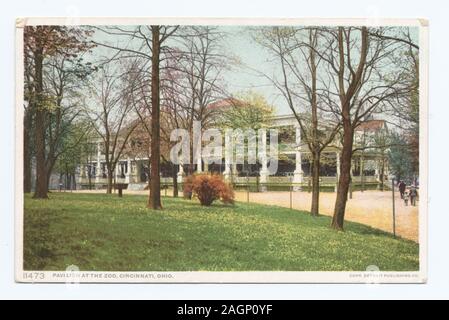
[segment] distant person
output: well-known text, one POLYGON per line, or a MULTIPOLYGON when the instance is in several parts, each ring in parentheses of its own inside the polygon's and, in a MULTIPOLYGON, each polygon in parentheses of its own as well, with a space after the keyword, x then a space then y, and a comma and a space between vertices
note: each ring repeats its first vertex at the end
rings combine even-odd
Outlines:
POLYGON ((398 185, 401 198, 402 199, 404 199, 404 195, 406 188, 406 183, 405 185, 404 181, 401 180, 399 183, 399 185, 398 185))
POLYGON ((412 206, 416 206, 416 199, 418 195, 418 193, 416 187, 417 186, 412 186, 410 189, 409 194, 410 198, 410 202, 412 206))
POLYGON ((409 192, 404 192, 403 199, 406 207, 407 205, 408 207, 409 197, 409 192))

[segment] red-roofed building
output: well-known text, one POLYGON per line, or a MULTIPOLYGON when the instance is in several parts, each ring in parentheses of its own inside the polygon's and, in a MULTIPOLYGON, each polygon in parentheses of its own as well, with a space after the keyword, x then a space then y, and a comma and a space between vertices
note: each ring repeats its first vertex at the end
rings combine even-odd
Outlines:
POLYGON ((239 106, 243 105, 243 102, 235 98, 224 98, 226 99, 219 100, 208 105, 208 109, 213 110, 222 110, 226 109, 230 107, 239 106))
POLYGON ((355 130, 358 131, 365 131, 375 132, 384 129, 386 129, 386 121, 384 120, 366 120, 368 121, 360 122, 362 123, 358 126, 357 126, 355 130))
MULTIPOLYGON (((352 161, 352 181, 354 186, 369 187, 381 186, 389 178, 388 161, 388 147, 379 147, 383 137, 387 136, 383 133, 388 133, 387 121, 370 119, 364 121, 355 129, 354 146, 354 155, 352 161)), ((272 182, 293 182, 298 185, 308 186, 311 167, 307 154, 310 153, 307 143, 301 139, 301 134, 294 114, 274 116, 270 121, 270 128, 287 132, 279 137, 279 150, 278 169, 275 174, 265 177, 259 181, 272 182)), ((116 182, 127 183, 133 188, 143 187, 147 185, 149 158, 147 153, 148 145, 132 137, 129 141, 131 152, 125 151, 117 166, 116 182), (142 152, 135 152, 142 148, 142 152)), ((225 147, 228 140, 224 131, 223 164, 206 165, 206 157, 202 159, 204 166, 204 171, 219 173, 231 178, 235 182, 245 182, 249 179, 256 179, 257 175, 263 176, 263 171, 257 172, 251 176, 249 172, 254 173, 247 165, 231 163, 232 156, 227 159, 225 147)), ((341 146, 338 135, 333 143, 323 150, 323 162, 319 172, 322 187, 330 187, 335 186, 339 175, 339 167, 341 146)), ((221 113, 233 107, 243 106, 243 102, 235 98, 227 98, 208 104, 208 112, 213 113, 211 127, 218 120, 221 113)), ((95 185, 101 187, 104 183, 104 156, 100 143, 96 156, 90 165, 94 170, 95 185)), ((170 183, 173 177, 171 164, 169 170, 161 170, 161 177, 165 183, 170 183)), ((79 184, 86 187, 85 175, 81 174, 79 184)), ((185 171, 180 167, 178 174, 181 182, 185 171)), ((268 130, 265 130, 265 139, 267 142, 268 130)), ((86 172, 85 168, 81 168, 81 173, 86 172)), ((260 164, 253 165, 258 168, 260 164)))

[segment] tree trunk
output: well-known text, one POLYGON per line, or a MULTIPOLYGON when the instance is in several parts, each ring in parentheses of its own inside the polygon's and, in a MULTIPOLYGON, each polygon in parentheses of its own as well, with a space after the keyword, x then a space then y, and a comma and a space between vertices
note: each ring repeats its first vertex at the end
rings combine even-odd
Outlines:
POLYGON ((88 162, 88 167, 86 168, 88 168, 87 172, 88 176, 88 186, 89 190, 92 190, 92 168, 90 164, 88 162))
POLYGON ((360 169, 361 187, 361 192, 364 192, 365 190, 365 183, 364 166, 364 158, 363 153, 360 158, 360 169))
POLYGON ((148 207, 157 210, 162 209, 160 194, 160 80, 159 75, 160 49, 159 26, 151 26, 152 34, 152 63, 151 86, 151 102, 152 106, 151 121, 151 166, 150 195, 149 193, 148 207))
MULTIPOLYGON (((311 47, 309 53, 312 86, 311 91, 311 96, 312 130, 312 135, 314 150, 312 150, 312 192, 311 215, 314 216, 319 216, 319 199, 320 187, 319 183, 320 169, 320 155, 321 153, 319 145, 316 145, 319 143, 318 130, 318 111, 316 87, 317 78, 317 74, 315 60, 315 52, 311 47)), ((316 37, 314 40, 313 34, 311 29, 309 32, 309 40, 311 44, 315 43, 316 37)))
POLYGON ((113 171, 111 168, 109 171, 108 169, 107 176, 107 194, 112 194, 113 178, 113 171))
POLYGON ((32 198, 43 199, 48 199, 47 190, 47 176, 45 160, 45 109, 42 102, 43 88, 42 70, 43 68, 43 49, 35 51, 35 77, 37 101, 35 120, 35 136, 36 158, 36 183, 35 192, 32 198))
POLYGON ((178 190, 177 173, 177 172, 176 168, 179 167, 173 164, 173 175, 172 173, 173 181, 173 197, 177 198, 178 196, 179 191, 178 190))
POLYGON ((46 171, 47 177, 47 191, 51 190, 49 185, 51 176, 54 166, 56 160, 53 160, 47 159, 46 171))
POLYGON ((350 54, 344 50, 345 45, 350 46, 350 41, 349 36, 345 39, 344 27, 338 27, 338 46, 340 66, 338 72, 338 81, 339 85, 341 109, 341 114, 343 129, 343 144, 340 167, 340 177, 338 183, 337 195, 331 227, 337 230, 343 230, 345 210, 349 190, 351 182, 351 171, 354 131, 355 127, 351 121, 351 109, 354 105, 354 97, 360 89, 362 85, 362 81, 365 68, 369 44, 368 43, 368 32, 366 27, 362 27, 361 32, 361 37, 360 60, 356 71, 352 73, 351 81, 346 89, 345 86, 345 60, 350 54))
POLYGON ((331 227, 337 230, 343 230, 345 211, 348 194, 349 189, 351 180, 351 165, 352 159, 353 137, 353 129, 350 123, 344 123, 343 132, 343 146, 341 154, 340 171, 340 175, 338 183, 337 194, 333 217, 331 227))
POLYGON ((314 153, 313 155, 312 164, 313 162, 312 171, 312 193, 311 214, 313 216, 318 216, 319 214, 319 204, 320 184, 319 180, 320 172, 320 153, 314 153))
POLYGON ((256 179, 256 189, 259 193, 261 191, 260 180, 260 174, 257 174, 256 179))
MULTIPOLYGON (((193 149, 193 129, 191 129, 190 132, 190 137, 192 137, 190 143, 190 151, 189 149, 190 162, 188 166, 188 175, 193 175, 195 170, 194 158, 193 149)), ((191 127, 192 128, 193 124, 191 127)))
POLYGON ((26 111, 25 109, 24 120, 24 142, 23 146, 24 150, 23 151, 24 171, 23 176, 24 174, 24 183, 23 187, 24 189, 24 193, 30 193, 31 191, 32 183, 31 179, 32 175, 31 156, 30 143, 30 130, 32 126, 32 114, 31 116, 32 110, 31 110, 32 106, 31 103, 26 111))
POLYGON ((384 152, 382 152, 382 157, 381 174, 381 191, 384 191, 384 181, 385 167, 385 163, 384 152))
POLYGON ((75 173, 72 172, 72 182, 73 180, 72 185, 72 190, 76 190, 76 185, 77 187, 75 173))
POLYGON ((310 159, 308 160, 309 166, 308 181, 307 180, 308 186, 308 193, 311 193, 312 189, 311 187, 312 177, 312 163, 310 159))

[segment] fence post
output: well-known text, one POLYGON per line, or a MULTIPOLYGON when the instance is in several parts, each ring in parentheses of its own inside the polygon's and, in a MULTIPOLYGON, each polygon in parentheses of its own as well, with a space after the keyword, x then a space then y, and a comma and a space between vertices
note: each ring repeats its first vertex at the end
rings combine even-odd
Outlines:
POLYGON ((247 184, 247 203, 249 203, 249 197, 250 189, 250 185, 248 173, 247 174, 246 180, 247 184))

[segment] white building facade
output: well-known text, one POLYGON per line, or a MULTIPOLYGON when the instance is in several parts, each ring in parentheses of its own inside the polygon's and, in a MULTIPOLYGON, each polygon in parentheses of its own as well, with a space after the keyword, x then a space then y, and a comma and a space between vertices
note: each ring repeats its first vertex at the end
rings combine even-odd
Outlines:
MULTIPOLYGON (((280 136, 278 155, 278 170, 274 173, 270 173, 268 169, 267 143, 269 130, 263 129, 259 131, 262 143, 258 145, 262 153, 257 164, 235 164, 235 151, 229 151, 228 145, 233 143, 232 136, 224 134, 223 157, 222 162, 210 164, 206 157, 200 154, 195 164, 174 165, 164 162, 161 167, 161 184, 170 186, 175 178, 178 183, 182 183, 185 176, 192 173, 209 173, 222 174, 227 181, 237 184, 256 183, 261 186, 260 190, 268 190, 277 186, 284 188, 289 186, 295 190, 306 189, 310 187, 310 163, 308 159, 310 154, 306 143, 302 143, 301 132, 296 119, 293 115, 275 116, 272 122, 271 129, 288 130, 295 133, 293 141, 283 141, 280 136)), ((388 157, 388 149, 374 146, 376 138, 387 131, 386 122, 381 120, 367 120, 356 131, 355 144, 361 146, 360 151, 354 152, 352 167, 352 181, 355 186, 366 188, 379 188, 384 186, 389 178, 388 157)), ((120 158, 115 169, 113 180, 114 184, 124 184, 130 189, 141 190, 147 188, 149 176, 149 158, 127 155, 120 158)), ((105 157, 100 141, 97 145, 96 154, 91 157, 92 161, 84 164, 80 164, 77 188, 87 189, 92 188, 105 188, 107 184, 107 175, 105 157)), ((331 191, 336 189, 340 168, 340 149, 337 143, 324 150, 320 178, 321 186, 331 191)))

